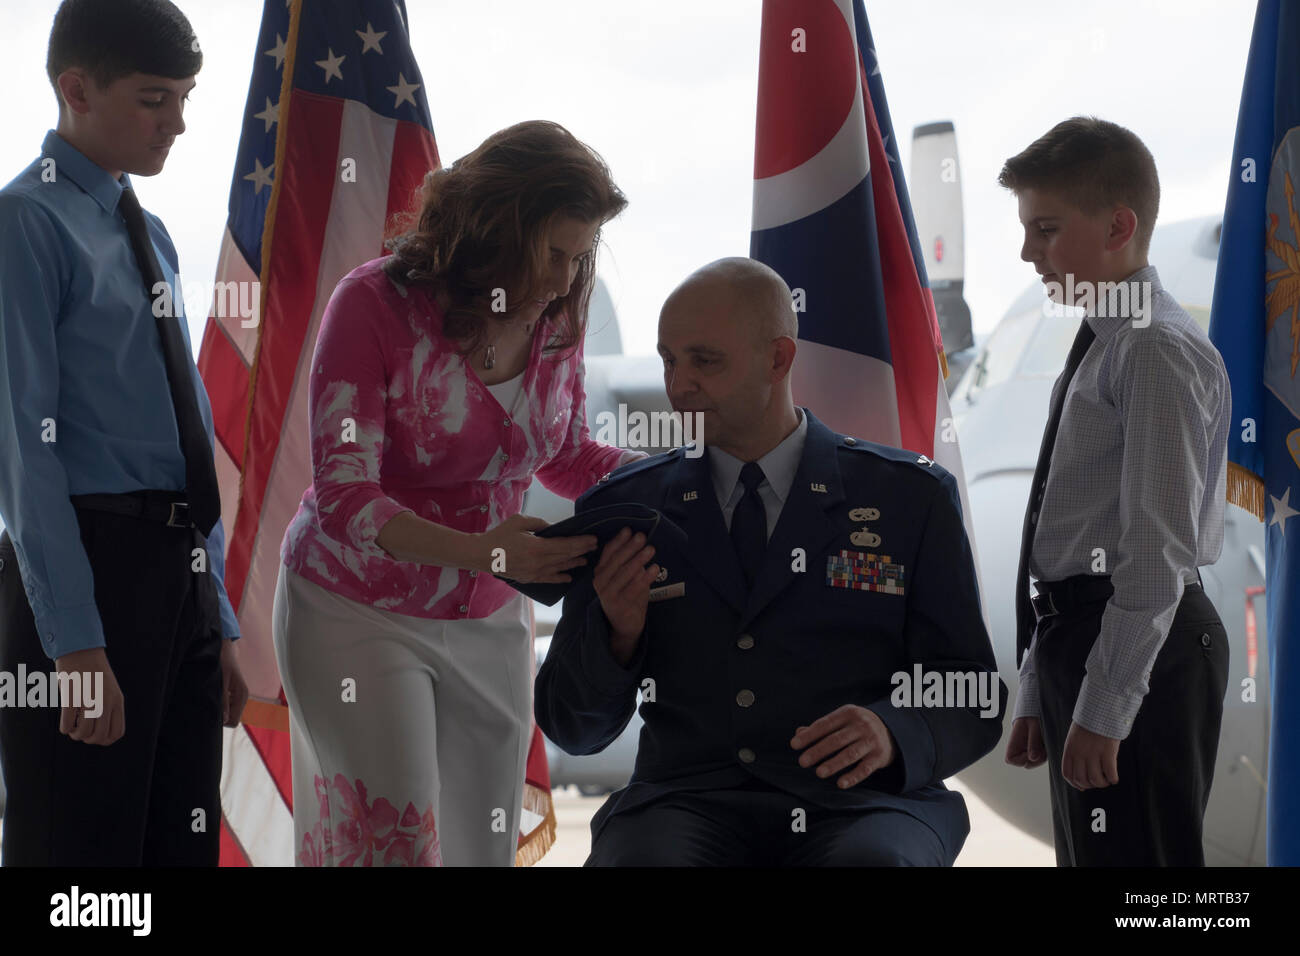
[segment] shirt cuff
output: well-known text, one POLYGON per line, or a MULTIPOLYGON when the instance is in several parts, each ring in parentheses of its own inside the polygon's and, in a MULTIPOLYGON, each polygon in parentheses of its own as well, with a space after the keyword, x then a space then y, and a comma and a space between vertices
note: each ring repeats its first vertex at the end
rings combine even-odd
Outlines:
POLYGON ((1099 681, 1093 681, 1090 675, 1085 674, 1073 714, 1074 722, 1091 732, 1122 741, 1128 736, 1144 697, 1112 691, 1099 681))
POLYGON ((106 647, 101 618, 96 603, 91 603, 74 607, 57 609, 44 609, 39 615, 37 621, 37 632, 44 651, 52 661, 67 654, 82 650, 106 647))
POLYGON ((219 618, 219 627, 222 637, 228 640, 237 640, 240 636, 238 621, 225 589, 224 583, 214 577, 214 582, 218 596, 219 618))
POLYGON ((586 626, 582 635, 581 654, 581 664, 584 676, 591 686, 604 696, 621 697, 637 686, 641 667, 645 656, 647 640, 646 627, 642 629, 636 652, 626 667, 619 664, 612 655, 608 627, 600 601, 597 597, 588 604, 586 626))
POLYGON ((1041 718, 1041 709, 1036 674, 1025 674, 1020 677, 1013 720, 1023 717, 1041 718))

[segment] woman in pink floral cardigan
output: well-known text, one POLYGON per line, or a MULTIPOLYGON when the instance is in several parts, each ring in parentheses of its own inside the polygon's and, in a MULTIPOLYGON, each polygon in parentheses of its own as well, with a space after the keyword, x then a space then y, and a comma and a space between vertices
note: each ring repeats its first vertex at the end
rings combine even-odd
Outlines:
POLYGON ((532 712, 531 636, 526 601, 492 571, 523 581, 559 583, 595 544, 595 538, 541 539, 529 533, 545 523, 517 513, 534 474, 552 491, 573 499, 607 472, 635 456, 587 435, 581 348, 601 226, 627 204, 600 158, 556 123, 528 122, 500 131, 458 162, 426 176, 417 221, 388 245, 392 255, 361 265, 339 282, 323 315, 309 382, 313 481, 284 537, 274 616, 275 646, 290 713, 298 862, 313 865, 510 865, 515 855, 532 712))

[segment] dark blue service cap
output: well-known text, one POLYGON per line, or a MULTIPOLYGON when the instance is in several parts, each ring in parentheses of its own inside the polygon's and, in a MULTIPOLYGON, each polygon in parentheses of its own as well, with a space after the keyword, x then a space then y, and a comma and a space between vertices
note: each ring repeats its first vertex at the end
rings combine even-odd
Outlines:
POLYGON ((533 533, 543 538, 595 535, 598 541, 596 550, 584 554, 587 564, 566 571, 574 579, 568 583, 521 583, 505 577, 500 578, 523 594, 548 606, 552 606, 561 601, 571 587, 585 576, 592 573, 604 546, 624 528, 645 534, 648 543, 656 548, 656 555, 666 546, 674 546, 681 550, 685 549, 687 538, 679 526, 655 509, 639 504, 615 504, 593 508, 533 533))

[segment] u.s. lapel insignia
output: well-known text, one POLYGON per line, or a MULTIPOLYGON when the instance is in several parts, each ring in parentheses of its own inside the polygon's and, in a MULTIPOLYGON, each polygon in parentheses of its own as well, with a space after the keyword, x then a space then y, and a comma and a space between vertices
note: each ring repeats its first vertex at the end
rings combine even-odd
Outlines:
POLYGON ((859 507, 851 510, 849 514, 849 519, 855 523, 863 523, 880 519, 881 514, 879 509, 871 507, 859 507))
POLYGON ((684 492, 682 498, 683 502, 687 502, 697 500, 698 496, 698 492, 693 490, 691 491, 684 492))
POLYGON ((901 596, 905 596, 905 569, 903 565, 892 563, 890 556, 859 552, 845 549, 827 556, 826 586, 901 596))
POLYGON ((675 583, 655 588, 650 589, 648 597, 649 601, 654 602, 685 596, 685 581, 680 581, 675 583))
POLYGON ((827 489, 824 483, 814 482, 811 485, 811 491, 819 493, 827 493, 827 489))
POLYGON ((860 547, 876 547, 880 546, 882 540, 880 536, 872 532, 866 526, 860 530, 851 533, 850 538, 851 543, 860 547))

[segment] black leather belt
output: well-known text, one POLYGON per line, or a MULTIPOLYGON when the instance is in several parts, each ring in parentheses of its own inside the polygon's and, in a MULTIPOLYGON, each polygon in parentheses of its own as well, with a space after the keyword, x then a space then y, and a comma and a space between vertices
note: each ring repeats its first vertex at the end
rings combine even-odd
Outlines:
POLYGON ((192 526, 186 492, 143 490, 129 493, 73 495, 69 498, 74 507, 135 517, 164 524, 171 527, 188 528, 192 526))
MULTIPOLYGON (((1108 600, 1114 591, 1109 575, 1094 575, 1082 574, 1055 582, 1035 582, 1036 594, 1031 598, 1035 612, 1040 619, 1059 614, 1070 613, 1108 600)), ((1193 593, 1203 589, 1198 570, 1198 581, 1185 585, 1185 593, 1193 593)))

